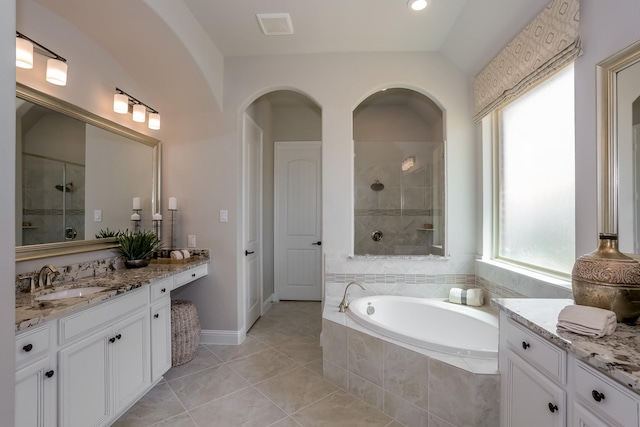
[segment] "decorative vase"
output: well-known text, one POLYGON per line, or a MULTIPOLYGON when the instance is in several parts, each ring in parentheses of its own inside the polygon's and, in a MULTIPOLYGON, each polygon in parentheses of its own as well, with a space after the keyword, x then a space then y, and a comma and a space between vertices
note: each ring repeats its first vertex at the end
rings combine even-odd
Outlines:
POLYGON ((616 315, 618 321, 633 324, 640 316, 640 263, 618 251, 618 239, 617 234, 600 233, 600 245, 596 251, 579 257, 574 264, 572 272, 572 287, 575 304, 597 307, 613 311, 616 315))
POLYGON ((140 268, 149 265, 150 261, 149 259, 139 259, 135 260, 125 260, 125 266, 128 268, 140 268))

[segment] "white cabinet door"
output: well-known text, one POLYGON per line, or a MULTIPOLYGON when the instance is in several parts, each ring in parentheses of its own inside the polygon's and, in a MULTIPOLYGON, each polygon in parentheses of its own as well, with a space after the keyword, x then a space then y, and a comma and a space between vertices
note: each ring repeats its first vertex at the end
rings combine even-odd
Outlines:
POLYGON ((601 420, 595 415, 590 411, 580 404, 576 403, 574 406, 573 416, 573 420, 572 427, 610 427, 610 425, 606 423, 601 420))
POLYGON ((114 413, 118 413, 146 389, 150 381, 149 334, 148 311, 144 310, 113 326, 111 333, 116 340, 111 346, 113 357, 112 374, 115 406, 114 413))
POLYGON ((15 399, 15 427, 53 427, 57 426, 56 405, 56 392, 57 376, 55 360, 49 357, 45 357, 23 368, 16 372, 15 399))
POLYGON ((102 425, 111 415, 110 407, 109 384, 110 365, 109 354, 110 347, 115 344, 109 341, 109 329, 101 330, 87 338, 60 351, 59 356, 59 389, 60 393, 59 400, 60 427, 92 427, 102 425))
POLYGON ((171 318, 170 299, 166 298, 165 300, 153 306, 151 310, 151 379, 153 383, 171 368, 171 318))
POLYGON ((523 359, 511 350, 506 350, 506 366, 502 372, 503 378, 502 390, 504 400, 503 427, 566 427, 566 396, 565 391, 531 366, 523 359))

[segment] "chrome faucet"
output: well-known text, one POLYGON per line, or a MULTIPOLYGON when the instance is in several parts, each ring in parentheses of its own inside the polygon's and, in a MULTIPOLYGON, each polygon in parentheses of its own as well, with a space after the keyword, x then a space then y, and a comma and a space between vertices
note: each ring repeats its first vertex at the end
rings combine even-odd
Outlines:
POLYGON ((60 273, 57 268, 51 264, 47 264, 41 268, 38 274, 38 287, 42 290, 48 286, 52 286, 52 280, 51 275, 56 276, 60 273))
POLYGON ((347 292, 349 288, 351 285, 355 285, 359 286, 362 290, 366 290, 362 285, 354 281, 352 281, 346 286, 345 291, 343 298, 338 307, 339 307, 339 312, 345 312, 345 309, 347 309, 349 305, 349 303, 347 299, 348 294, 347 292))

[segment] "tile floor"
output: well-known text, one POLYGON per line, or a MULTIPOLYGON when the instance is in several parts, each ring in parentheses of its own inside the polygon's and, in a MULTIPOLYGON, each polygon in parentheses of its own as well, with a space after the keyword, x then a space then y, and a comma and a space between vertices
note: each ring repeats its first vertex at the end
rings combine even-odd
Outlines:
POLYGON ((322 352, 319 342, 321 326, 321 307, 319 302, 281 302, 275 304, 251 329, 245 342, 239 346, 201 345, 194 360, 181 366, 170 369, 159 383, 115 423, 114 427, 228 427, 234 426, 261 427, 336 427, 382 426, 397 427, 401 426, 383 413, 326 381, 322 378, 322 352))

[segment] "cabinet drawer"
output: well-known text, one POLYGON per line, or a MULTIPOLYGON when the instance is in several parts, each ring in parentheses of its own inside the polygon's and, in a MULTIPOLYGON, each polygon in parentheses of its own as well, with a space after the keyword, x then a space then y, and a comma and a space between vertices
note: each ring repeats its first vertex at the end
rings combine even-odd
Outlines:
POLYGON ((174 289, 175 289, 208 274, 208 264, 204 264, 178 274, 174 278, 174 289))
POLYGON ((638 401, 632 395, 617 384, 581 362, 577 361, 575 371, 575 390, 576 394, 583 403, 597 414, 607 416, 616 422, 621 426, 628 427, 639 425, 638 406, 638 401))
POLYGON ((128 313, 146 305, 148 302, 148 286, 141 289, 116 297, 113 301, 103 303, 93 308, 88 309, 64 318, 60 320, 59 337, 60 344, 82 335, 93 329, 106 324, 128 313))
POLYGON ((50 345, 50 334, 49 325, 45 325, 32 330, 27 331, 16 336, 15 351, 15 357, 16 365, 20 365, 25 362, 32 360, 48 352, 50 345))
POLYGON ((566 352, 548 342, 534 333, 526 329, 508 317, 505 325, 505 330, 501 332, 506 334, 507 340, 507 345, 514 351, 530 363, 535 366, 548 375, 562 384, 566 384, 566 352))
POLYGON ((172 278, 168 278, 151 284, 151 302, 155 302, 163 297, 168 297, 170 294, 171 289, 172 291, 173 282, 172 278))

